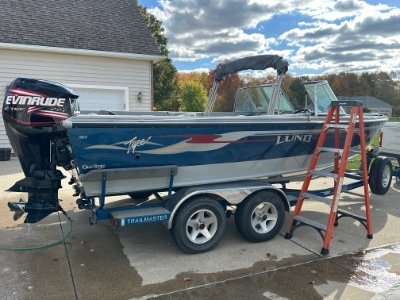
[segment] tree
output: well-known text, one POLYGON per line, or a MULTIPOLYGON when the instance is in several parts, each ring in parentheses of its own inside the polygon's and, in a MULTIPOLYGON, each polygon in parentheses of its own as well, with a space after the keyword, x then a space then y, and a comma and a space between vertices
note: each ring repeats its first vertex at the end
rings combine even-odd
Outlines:
POLYGON ((154 99, 154 110, 178 110, 179 104, 176 98, 177 85, 176 80, 176 69, 173 65, 171 60, 168 56, 167 39, 164 34, 165 29, 163 28, 162 23, 153 15, 149 13, 145 7, 139 5, 139 9, 140 13, 151 33, 155 43, 160 49, 161 54, 167 58, 153 65, 153 77, 154 99))
MULTIPOLYGON (((213 111, 232 112, 234 107, 234 103, 236 92, 238 89, 244 85, 243 81, 237 73, 233 73, 224 77, 219 83, 218 88, 218 94, 214 109, 213 111)), ((208 91, 212 86, 214 80, 215 74, 215 70, 209 72, 208 81, 208 91)))
POLYGON ((289 88, 288 95, 296 109, 301 109, 305 107, 305 99, 306 91, 303 84, 302 85, 303 80, 300 78, 294 78, 291 82, 289 86, 289 88))
POLYGON ((395 83, 387 73, 383 72, 378 72, 380 73, 375 73, 376 77, 376 84, 378 88, 377 90, 376 97, 392 105, 397 105, 396 100, 396 96, 397 92, 395 83))
POLYGON ((176 92, 177 94, 176 72, 176 68, 172 65, 171 61, 168 57, 167 59, 159 62, 153 65, 153 76, 154 98, 154 110, 166 110, 177 111, 179 107, 179 101, 178 103, 176 92))
POLYGON ((177 81, 178 87, 180 87, 187 81, 194 81, 200 83, 206 91, 208 88, 208 72, 191 72, 179 73, 178 71, 177 76, 177 81))
POLYGON ((365 96, 373 96, 375 95, 376 87, 377 89, 376 84, 374 80, 374 77, 372 73, 365 72, 360 75, 360 89, 365 96))
POLYGON ((207 98, 205 89, 199 82, 193 81, 187 81, 182 84, 180 95, 180 104, 181 102, 180 111, 187 111, 200 112, 204 111, 205 106, 207 98))

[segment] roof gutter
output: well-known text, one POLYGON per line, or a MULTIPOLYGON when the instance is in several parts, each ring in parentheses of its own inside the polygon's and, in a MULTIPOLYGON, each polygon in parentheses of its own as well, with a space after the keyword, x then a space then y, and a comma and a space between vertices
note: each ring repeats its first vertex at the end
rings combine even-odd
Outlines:
POLYGON ((156 62, 165 59, 166 57, 159 55, 150 55, 129 53, 117 52, 103 51, 82 49, 68 48, 64 48, 44 46, 34 45, 19 44, 5 43, 0 43, 0 49, 19 50, 33 51, 66 54, 81 55, 116 58, 129 59, 142 60, 146 60, 156 62))

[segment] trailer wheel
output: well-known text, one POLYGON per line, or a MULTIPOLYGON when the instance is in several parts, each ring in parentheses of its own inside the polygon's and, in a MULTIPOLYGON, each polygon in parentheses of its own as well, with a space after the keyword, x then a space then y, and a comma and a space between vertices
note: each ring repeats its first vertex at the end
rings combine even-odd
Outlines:
POLYGON ((384 157, 377 157, 372 163, 370 170, 369 179, 369 185, 372 193, 380 195, 384 195, 389 189, 391 184, 392 176, 392 163, 388 158, 384 157))
POLYGON ((183 251, 191 254, 204 252, 209 250, 215 246, 220 240, 225 229, 226 217, 224 208, 219 202, 207 196, 200 196, 188 201, 178 210, 171 229, 171 234, 178 247, 183 251))
POLYGON ((235 223, 238 230, 244 238, 251 242, 260 242, 270 240, 278 234, 283 225, 285 217, 285 208, 282 200, 276 193, 269 191, 261 191, 252 195, 237 207, 235 218, 235 223))

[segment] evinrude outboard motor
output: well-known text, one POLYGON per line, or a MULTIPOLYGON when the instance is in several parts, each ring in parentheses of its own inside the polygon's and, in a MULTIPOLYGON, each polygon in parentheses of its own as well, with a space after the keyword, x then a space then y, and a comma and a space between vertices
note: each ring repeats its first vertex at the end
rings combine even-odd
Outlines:
POLYGON ((14 150, 19 159, 26 178, 19 180, 8 191, 28 193, 28 202, 8 202, 10 209, 15 212, 15 219, 20 217, 24 212, 28 213, 24 223, 34 223, 42 219, 51 213, 61 210, 58 199, 58 190, 61 186, 62 173, 56 169, 56 165, 63 166, 66 170, 71 169, 72 154, 68 142, 65 129, 61 126, 61 122, 71 116, 78 110, 77 99, 78 95, 68 88, 60 84, 47 81, 22 78, 17 78, 7 87, 2 112, 7 135, 14 150))

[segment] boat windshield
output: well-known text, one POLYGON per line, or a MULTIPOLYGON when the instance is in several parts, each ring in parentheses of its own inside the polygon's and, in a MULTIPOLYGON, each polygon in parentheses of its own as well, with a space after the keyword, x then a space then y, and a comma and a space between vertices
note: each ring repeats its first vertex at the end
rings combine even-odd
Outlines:
MULTIPOLYGON (((324 80, 325 81, 309 82, 303 83, 306 90, 308 98, 312 101, 307 101, 306 107, 310 110, 316 112, 316 115, 325 114, 328 112, 328 109, 332 101, 338 101, 338 100, 331 88, 328 82, 324 80)), ((345 112, 341 106, 340 113, 345 114, 345 112)))
MULTIPOLYGON (((237 91, 235 98, 235 104, 234 111, 244 113, 267 113, 269 104, 272 97, 273 85, 269 84, 267 85, 255 86, 242 88, 237 91)), ((294 112, 294 108, 287 98, 284 92, 279 88, 279 99, 277 104, 275 108, 274 114, 292 113, 294 112)))

